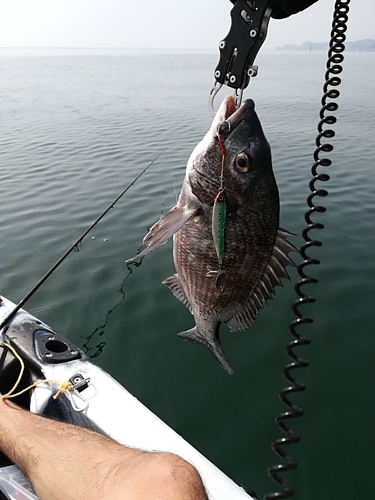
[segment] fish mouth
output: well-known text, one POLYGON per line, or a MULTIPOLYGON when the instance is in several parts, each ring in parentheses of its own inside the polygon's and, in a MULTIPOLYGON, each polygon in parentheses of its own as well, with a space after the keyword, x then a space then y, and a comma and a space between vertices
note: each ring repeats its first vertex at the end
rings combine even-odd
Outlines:
POLYGON ((214 119, 211 130, 212 130, 214 136, 225 142, 225 141, 237 127, 237 126, 249 117, 254 112, 255 104, 252 99, 245 100, 239 108, 236 108, 235 103, 234 96, 227 96, 223 101, 214 119))
MULTIPOLYGON (((205 144, 205 148, 212 144, 212 140, 218 144, 218 139, 224 143, 241 123, 254 114, 255 104, 252 99, 245 100, 239 108, 236 108, 234 96, 227 96, 224 99, 218 110, 212 123, 211 127, 203 141, 205 144)), ((203 172, 201 166, 194 165, 193 170, 209 184, 218 188, 221 186, 220 179, 213 178, 211 174, 203 172)), ((227 186, 226 191, 231 191, 227 186)))

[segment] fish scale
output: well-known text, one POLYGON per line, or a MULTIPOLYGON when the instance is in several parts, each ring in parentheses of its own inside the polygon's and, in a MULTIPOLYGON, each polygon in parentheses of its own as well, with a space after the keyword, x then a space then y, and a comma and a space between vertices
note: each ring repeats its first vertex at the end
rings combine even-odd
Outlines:
POLYGON ((234 308, 243 307, 248 299, 249 291, 255 287, 266 266, 266 262, 261 263, 258 259, 249 257, 247 271, 250 277, 246 278, 246 273, 238 267, 239 248, 248 255, 254 254, 254 249, 245 238, 234 239, 234 228, 229 225, 227 233, 228 248, 222 263, 222 269, 226 276, 227 284, 222 293, 217 291, 214 280, 206 277, 207 268, 213 269, 217 268, 218 262, 209 227, 202 233, 198 244, 194 245, 191 250, 194 256, 194 260, 197 264, 193 269, 186 265, 184 258, 185 253, 183 249, 188 245, 195 228, 191 228, 190 224, 186 224, 174 237, 174 247, 178 249, 175 257, 176 271, 182 281, 187 284, 189 297, 193 297, 197 301, 204 304, 206 308, 211 308, 220 314, 220 321, 224 322, 227 318, 227 312, 234 308))
POLYGON ((233 370, 222 348, 220 340, 220 325, 225 322, 231 331, 240 331, 252 326, 260 309, 275 295, 275 287, 282 285, 281 278, 288 278, 286 266, 294 265, 288 254, 296 248, 286 240, 292 234, 279 227, 279 194, 272 168, 271 151, 254 108, 254 103, 250 98, 236 111, 232 97, 226 97, 220 107, 207 134, 194 150, 189 158, 185 177, 177 204, 154 224, 144 239, 146 247, 136 258, 146 254, 160 246, 173 236, 173 253, 176 273, 164 281, 174 295, 192 312, 195 322, 194 328, 177 334, 185 340, 205 345, 224 369, 232 375, 233 370), (217 133, 220 128, 220 148, 217 133), (225 156, 221 155, 224 144, 225 156))

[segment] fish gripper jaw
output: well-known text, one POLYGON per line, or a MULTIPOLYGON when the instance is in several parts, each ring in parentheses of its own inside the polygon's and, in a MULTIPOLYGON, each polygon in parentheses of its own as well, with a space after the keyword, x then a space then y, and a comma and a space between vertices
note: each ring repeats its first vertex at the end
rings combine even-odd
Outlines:
POLYGON ((272 10, 268 5, 269 0, 236 0, 231 12, 231 26, 227 35, 219 44, 220 55, 219 62, 214 72, 215 81, 210 93, 210 102, 212 110, 214 109, 213 104, 216 94, 224 84, 234 89, 234 94, 236 107, 240 107, 243 91, 248 85, 251 77, 257 76, 258 67, 253 65, 255 59, 259 50, 265 39, 267 34, 268 25, 272 10))

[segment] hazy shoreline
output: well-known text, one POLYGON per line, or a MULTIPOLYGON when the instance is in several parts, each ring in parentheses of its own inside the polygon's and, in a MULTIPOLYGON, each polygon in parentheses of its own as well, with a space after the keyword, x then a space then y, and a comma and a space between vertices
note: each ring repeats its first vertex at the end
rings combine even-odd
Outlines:
MULTIPOLYGON (((319 42, 306 41, 302 45, 288 44, 281 46, 277 46, 274 50, 281 51, 285 50, 290 51, 299 51, 324 50, 328 50, 329 46, 329 42, 319 42)), ((346 41, 345 44, 345 48, 347 51, 370 52, 375 52, 375 40, 371 39, 363 39, 365 40, 352 41, 354 42, 346 41)))

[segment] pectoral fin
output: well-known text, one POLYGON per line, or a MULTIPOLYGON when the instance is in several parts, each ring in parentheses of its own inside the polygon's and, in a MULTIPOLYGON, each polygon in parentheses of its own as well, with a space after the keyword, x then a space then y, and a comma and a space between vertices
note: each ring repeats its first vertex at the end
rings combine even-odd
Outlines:
POLYGON ((134 257, 125 261, 127 263, 145 255, 166 243, 168 239, 172 236, 199 210, 196 208, 179 207, 175 206, 168 212, 162 215, 160 219, 153 225, 147 235, 144 238, 142 242, 148 246, 144 250, 134 257))

